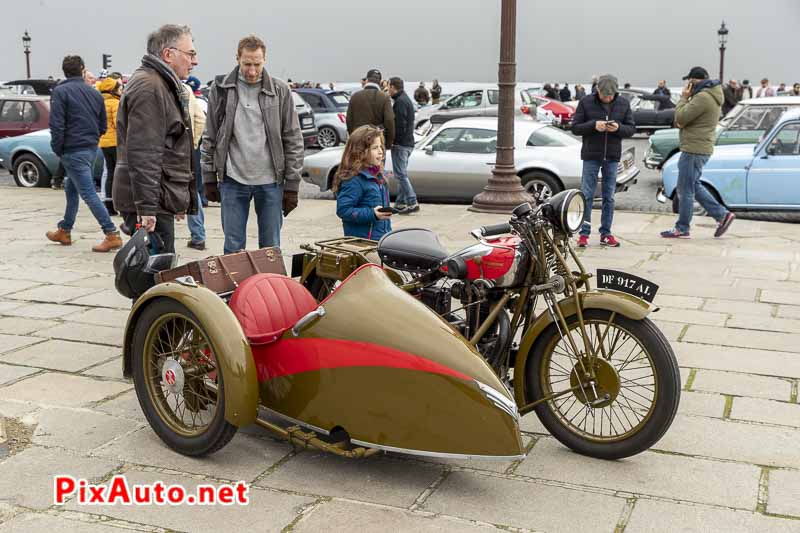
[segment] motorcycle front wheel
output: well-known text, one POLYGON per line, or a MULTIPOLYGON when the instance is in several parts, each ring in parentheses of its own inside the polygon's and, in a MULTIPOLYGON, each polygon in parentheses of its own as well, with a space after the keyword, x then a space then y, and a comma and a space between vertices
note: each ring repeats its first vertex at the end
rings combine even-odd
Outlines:
POLYGON ((557 440, 578 453, 601 459, 619 459, 637 454, 649 448, 661 438, 670 426, 678 409, 681 381, 677 362, 668 341, 654 323, 648 319, 632 320, 611 311, 592 309, 583 313, 589 349, 597 355, 587 358, 584 340, 576 315, 567 318, 568 330, 563 337, 555 323, 542 332, 534 344, 526 365, 528 402, 551 398, 534 408, 540 421, 557 440))

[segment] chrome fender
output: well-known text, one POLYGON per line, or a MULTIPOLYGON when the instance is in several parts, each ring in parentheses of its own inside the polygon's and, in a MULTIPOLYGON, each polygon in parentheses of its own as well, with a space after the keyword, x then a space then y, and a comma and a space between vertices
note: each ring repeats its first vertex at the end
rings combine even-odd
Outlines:
POLYGON ((259 391, 256 369, 250 346, 238 321, 226 303, 212 291, 200 286, 193 287, 171 282, 156 285, 143 294, 135 303, 126 324, 123 348, 123 375, 127 378, 132 377, 132 348, 133 336, 138 319, 143 311, 154 301, 159 298, 169 298, 177 301, 186 307, 197 317, 212 343, 223 377, 226 394, 225 401, 225 419, 234 426, 241 427, 254 422, 257 414, 259 399, 259 391))
MULTIPOLYGON (((642 320, 658 308, 645 300, 622 292, 603 289, 598 289, 590 291, 579 292, 578 296, 581 301, 583 310, 592 309, 602 309, 615 312, 633 320, 642 320)), ((514 394, 517 405, 521 407, 529 403, 526 398, 526 366, 529 354, 536 340, 543 331, 555 321, 546 310, 530 325, 523 335, 514 368, 514 394)), ((577 310, 575 296, 559 300, 558 304, 565 319, 576 314, 577 310)))

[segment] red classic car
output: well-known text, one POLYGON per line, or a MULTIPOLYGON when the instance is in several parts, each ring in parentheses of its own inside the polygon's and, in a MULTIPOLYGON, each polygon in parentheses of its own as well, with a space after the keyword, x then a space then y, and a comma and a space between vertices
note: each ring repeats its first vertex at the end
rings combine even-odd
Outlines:
POLYGON ((13 137, 49 128, 49 96, 10 95, 8 96, 0 96, 0 138, 13 137))
POLYGON ((576 108, 567 103, 549 99, 534 93, 532 90, 522 91, 523 104, 520 109, 522 113, 530 115, 537 120, 537 108, 542 111, 552 114, 554 118, 553 125, 564 128, 569 128, 576 108))

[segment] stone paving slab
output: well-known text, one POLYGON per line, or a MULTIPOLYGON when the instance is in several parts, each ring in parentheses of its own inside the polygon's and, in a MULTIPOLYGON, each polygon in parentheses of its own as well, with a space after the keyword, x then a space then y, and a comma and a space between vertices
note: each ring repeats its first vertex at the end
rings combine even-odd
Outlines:
POLYGON ((34 416, 37 423, 33 436, 33 442, 46 447, 58 446, 86 453, 99 446, 136 429, 141 425, 128 419, 119 418, 82 409, 48 408, 39 412, 34 416))
POLYGON ((6 314, 5 312, 22 306, 23 304, 22 302, 14 301, 0 301, 0 315, 6 314))
POLYGON ((112 347, 85 343, 59 340, 50 340, 0 356, 0 362, 6 362, 35 367, 75 372, 119 354, 120 349, 112 347))
POLYGON ((40 330, 55 326, 58 323, 48 320, 40 320, 15 317, 0 318, 0 333, 4 334, 27 335, 40 330))
POLYGON ((761 294, 760 301, 762 302, 787 305, 800 306, 800 293, 794 292, 770 290, 764 290, 761 294))
POLYGON ((78 407, 110 397, 132 388, 132 385, 111 381, 102 381, 82 376, 54 373, 45 373, 18 382, 12 385, 0 388, 0 399, 13 399, 32 402, 42 405, 51 406, 78 407))
POLYGON ((783 379, 751 375, 741 373, 723 372, 708 370, 698 370, 692 385, 693 390, 713 392, 742 396, 746 396, 788 401, 791 395, 792 383, 783 379))
POLYGON ((86 308, 72 305, 66 305, 42 303, 34 303, 21 306, 5 311, 4 314, 10 316, 14 316, 30 318, 46 319, 63 318, 72 314, 79 313, 86 310, 86 308))
POLYGON ((705 300, 703 298, 687 296, 677 296, 665 294, 663 295, 658 293, 654 301, 655 304, 663 308, 692 309, 699 309, 705 300))
POLYGON ((800 429, 770 426, 734 421, 678 415, 671 428, 653 448, 658 450, 770 466, 800 468, 800 457, 796 447, 800 434, 800 429))
POLYGON ((96 482, 120 465, 116 462, 105 459, 76 456, 62 450, 48 449, 33 447, 25 450, 0 463, 0 494, 4 500, 13 504, 36 509, 45 509, 53 505, 53 477, 57 475, 70 475, 96 482))
POLYGON ((21 418, 40 409, 40 406, 31 402, 12 400, 0 400, 0 416, 8 418, 21 418))
POLYGON ((56 339, 60 339, 102 344, 106 345, 121 346, 124 338, 124 325, 120 325, 116 327, 103 326, 91 324, 71 323, 65 323, 55 327, 37 332, 38 336, 46 337, 56 339))
POLYGON ((720 462, 651 452, 647 452, 618 461, 600 461, 571 452, 549 437, 538 440, 532 451, 514 472, 518 475, 585 486, 600 487, 638 494, 679 499, 744 509, 755 510, 759 486, 760 468, 755 466, 720 462))
POLYGON ((130 390, 113 398, 92 406, 93 410, 135 420, 146 421, 136 394, 134 390, 130 390))
POLYGON ((666 531, 673 533, 710 533, 714 532, 737 533, 786 533, 798 531, 800 524, 796 521, 770 517, 746 511, 738 511, 693 505, 684 505, 658 501, 638 500, 624 533, 662 533, 666 531))
POLYGON ((770 317, 774 316, 776 306, 772 304, 760 303, 756 303, 752 301, 739 301, 713 298, 705 299, 702 309, 706 311, 729 314, 749 316, 754 315, 764 317, 770 317))
POLYGON ((452 472, 424 504, 421 509, 433 512, 487 522, 498 525, 526 528, 538 531, 559 532, 590 531, 613 531, 621 516, 625 503, 624 499, 597 493, 566 489, 556 486, 465 472, 452 472))
MULTIPOLYGON (((800 518, 800 471, 796 470, 770 470, 769 475, 769 493, 767 505, 767 512, 800 518)), ((795 526, 800 532, 800 521, 795 526)))
POLYGON ((31 281, 6 279, 0 278, 0 296, 7 296, 39 285, 39 282, 31 281))
MULTIPOLYGON (((0 364, 0 385, 12 382, 24 377, 35 373, 39 371, 38 369, 4 364, 0 364)), ((0 413, 2 413, 1 409, 0 413)))
POLYGON ((107 523, 91 522, 74 519, 69 519, 59 515, 57 516, 43 514, 23 513, 6 522, 0 524, 0 533, 38 533, 49 531, 64 533, 120 533, 131 530, 123 527, 119 528, 107 523))
POLYGON ((800 344, 800 334, 795 334, 742 330, 704 326, 692 326, 683 339, 684 342, 693 342, 705 344, 779 351, 795 351, 800 344))
POLYGON ((12 267, 0 270, 0 278, 15 280, 19 280, 32 281, 40 283, 65 284, 86 278, 91 277, 91 274, 84 272, 58 269, 54 268, 47 268, 25 265, 25 268, 20 268, 12 267))
POLYGON ((64 286, 66 285, 46 285, 14 293, 6 296, 10 299, 49 303, 62 303, 97 292, 98 289, 64 286))
POLYGON ((800 307, 796 306, 783 305, 779 305, 778 308, 777 316, 783 318, 800 319, 800 307))
POLYGON ((207 457, 195 458, 182 455, 172 450, 164 444, 151 428, 147 426, 121 439, 93 451, 93 455, 107 457, 139 465, 170 469, 195 474, 205 475, 223 479, 251 481, 291 452, 292 448, 287 444, 270 439, 261 439, 246 435, 237 434, 231 442, 221 450, 207 457))
POLYGON ((364 460, 349 460, 316 452, 310 451, 299 454, 282 464, 268 475, 258 480, 258 486, 292 490, 321 496, 345 498, 406 508, 411 506, 420 495, 441 475, 442 467, 418 462, 405 461, 389 456, 374 456, 364 460))
POLYGON ((421 531, 439 533, 478 533, 499 532, 499 529, 487 524, 478 524, 445 516, 428 514, 348 501, 340 501, 334 500, 318 506, 296 523, 290 530, 294 533, 317 533, 322 531, 333 532, 385 533, 389 529, 395 533, 417 533, 421 531))
POLYGON ((118 327, 127 323, 130 309, 124 310, 120 310, 104 308, 92 308, 83 313, 70 315, 65 320, 71 322, 75 322, 113 327, 118 327))
POLYGON ((783 402, 752 398, 734 398, 732 404, 731 419, 736 419, 752 421, 796 427, 800 427, 800 404, 795 403, 783 402))
POLYGON ((123 297, 113 289, 105 289, 86 296, 81 297, 71 301, 71 304, 98 307, 108 307, 130 311, 132 305, 131 300, 123 297))
POLYGON ((682 391, 681 394, 679 408, 678 412, 682 414, 721 418, 724 412, 726 400, 724 396, 717 394, 710 394, 698 392, 682 391))
POLYGON ((704 368, 708 369, 786 377, 795 379, 800 377, 800 358, 796 353, 771 351, 755 349, 736 348, 679 342, 671 344, 681 367, 704 368))
POLYGON ((751 316, 737 315, 730 318, 726 325, 730 328, 746 329, 766 331, 800 334, 800 320, 793 319, 777 318, 749 315, 751 316))
POLYGON ((81 373, 88 375, 106 377, 120 379, 124 379, 122 372, 122 357, 120 356, 105 363, 86 369, 81 373))
POLYGON ((41 341, 41 339, 18 335, 14 335, 0 334, 0 354, 8 353, 23 347, 31 345, 41 341))
MULTIPOLYGON (((224 531, 249 531, 280 532, 294 520, 304 507, 314 502, 313 498, 278 492, 251 488, 249 492, 250 504, 245 506, 193 506, 175 507, 167 505, 131 506, 116 505, 96 506, 79 506, 73 500, 64 507, 71 510, 103 515, 140 524, 147 524, 178 531, 193 532, 224 531)), ((179 484, 191 492, 195 491, 198 484, 217 484, 187 476, 150 472, 127 471, 125 476, 129 484, 151 484, 161 480, 165 485, 179 484)))
POLYGON ((667 321, 670 322, 678 322, 686 324, 698 324, 714 326, 724 326, 728 317, 726 314, 686 309, 678 309, 663 307, 653 316, 658 318, 659 322, 667 321))

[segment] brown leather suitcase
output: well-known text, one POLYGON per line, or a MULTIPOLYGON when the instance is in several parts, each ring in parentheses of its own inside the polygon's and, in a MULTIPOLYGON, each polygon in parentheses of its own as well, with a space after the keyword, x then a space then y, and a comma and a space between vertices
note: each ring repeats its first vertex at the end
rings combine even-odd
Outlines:
POLYGON ((156 276, 157 283, 171 281, 184 276, 191 276, 195 282, 202 285, 218 294, 223 295, 233 292, 238 285, 247 278, 258 273, 274 273, 286 275, 285 267, 280 248, 272 247, 249 251, 243 251, 225 255, 211 256, 201 260, 191 262, 166 271, 159 272, 156 276))

